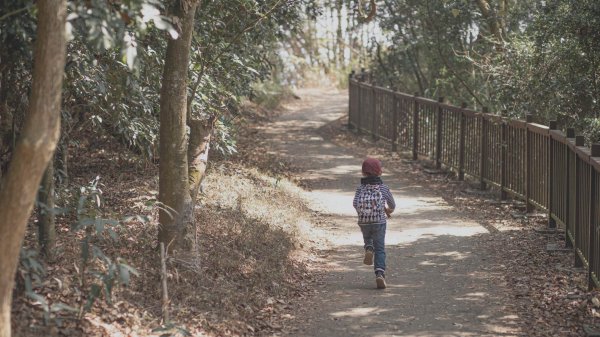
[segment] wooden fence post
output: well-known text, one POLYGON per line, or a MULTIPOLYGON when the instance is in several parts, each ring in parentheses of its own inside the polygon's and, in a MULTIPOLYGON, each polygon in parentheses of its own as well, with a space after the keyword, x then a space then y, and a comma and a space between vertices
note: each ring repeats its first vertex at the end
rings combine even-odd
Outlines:
POLYGON ((532 114, 526 114, 525 137, 525 195, 526 213, 531 213, 534 209, 533 203, 530 203, 531 185, 531 139, 528 124, 533 122, 533 118, 532 114))
POLYGON ((482 110, 480 130, 481 130, 480 141, 480 188, 484 191, 487 187, 485 180, 486 165, 487 159, 487 139, 488 141, 487 128, 488 122, 485 115, 489 112, 488 107, 483 107, 482 110))
MULTIPOLYGON (((353 116, 352 111, 356 112, 357 111, 357 107, 353 103, 356 99, 353 100, 353 92, 352 88, 354 87, 352 80, 353 80, 355 75, 355 71, 353 70, 349 73, 348 80, 348 89, 349 87, 348 94, 348 127, 351 131, 354 127, 353 122, 353 116)), ((355 112, 354 117, 355 118, 356 117, 356 113, 355 112)))
POLYGON ((376 141, 379 139, 378 128, 379 121, 378 119, 379 115, 377 111, 377 101, 376 86, 376 82, 372 80, 371 86, 372 84, 371 91, 371 96, 372 118, 372 126, 371 131, 373 140, 376 141))
POLYGON ((442 121, 443 111, 442 104, 444 101, 444 97, 439 97, 437 106, 436 135, 435 158, 435 165, 436 169, 441 169, 441 163, 442 141, 442 128, 443 124, 442 121))
MULTIPOLYGON (((575 171, 574 173, 576 178, 575 195, 575 200, 574 204, 575 218, 574 231, 573 235, 575 239, 578 237, 578 232, 581 230, 580 225, 581 220, 579 211, 577 213, 577 207, 581 202, 579 195, 580 181, 579 171, 580 161, 578 158, 577 153, 574 153, 575 163, 575 171)), ((575 267, 579 268, 583 267, 584 263, 576 248, 575 255, 575 267)), ((575 146, 578 147, 584 146, 585 141, 584 136, 578 134, 575 138, 575 146)), ((575 242, 575 247, 579 246, 579 242, 575 242)))
MULTIPOLYGON (((590 207, 590 219, 589 242, 588 281, 588 290, 592 291, 595 287, 595 282, 593 276, 593 267, 597 258, 598 251, 596 245, 596 239, 597 231, 596 224, 594 220, 598 201, 596 197, 597 192, 596 187, 597 182, 595 169, 592 165, 590 181, 591 186, 590 207)), ((596 143, 591 145, 590 158, 590 162, 595 157, 600 157, 600 143, 596 143)))
MULTIPOLYGON (((506 183, 507 173, 507 122, 503 119, 501 123, 501 173, 500 171, 501 177, 500 189, 501 193, 501 200, 508 200, 508 195, 506 189, 507 181, 506 183)), ((507 111, 503 110, 501 113, 504 118, 507 114, 507 111)))
POLYGON ((551 135, 551 130, 557 130, 557 120, 549 121, 548 148, 548 163, 547 163, 549 171, 548 172, 547 182, 548 204, 548 229, 556 229, 556 222, 552 215, 554 208, 553 202, 554 188, 554 171, 555 153, 555 149, 553 145, 553 141, 551 135))
POLYGON ((419 93, 415 93, 413 100, 413 146, 412 150, 413 160, 417 160, 418 158, 418 150, 419 128, 419 107, 417 98, 419 93))
POLYGON ((396 94, 394 92, 393 96, 393 100, 392 121, 392 135, 391 139, 392 143, 392 150, 393 152, 397 151, 398 133, 398 113, 399 115, 398 106, 398 99, 396 94))
POLYGON ((458 180, 463 182, 465 173, 465 155, 466 147, 465 149, 466 131, 465 133, 466 125, 466 119, 464 109, 468 108, 467 107, 467 103, 463 102, 461 105, 460 122, 460 128, 459 151, 459 159, 458 180))
MULTIPOLYGON (((571 167, 568 156, 567 159, 567 168, 565 177, 566 181, 566 189, 567 193, 570 193, 571 183, 570 175, 575 173, 571 172, 571 167)), ((570 218, 571 208, 574 203, 569 199, 571 198, 566 198, 566 213, 565 217, 566 219, 565 223, 568 229, 570 223, 570 218)), ((575 128, 566 128, 566 138, 569 139, 575 138, 575 128)), ((573 245, 567 234, 566 238, 565 246, 572 249, 573 245)), ((570 147, 567 147, 567 155, 570 147)))

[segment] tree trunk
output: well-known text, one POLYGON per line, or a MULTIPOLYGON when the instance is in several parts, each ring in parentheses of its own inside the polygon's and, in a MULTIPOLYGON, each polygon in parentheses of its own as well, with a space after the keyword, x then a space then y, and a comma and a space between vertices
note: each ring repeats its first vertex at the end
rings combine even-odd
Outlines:
MULTIPOLYGON (((328 36, 327 41, 328 47, 328 51, 329 67, 333 69, 337 69, 338 51, 338 46, 335 33, 332 29, 327 29, 328 36)), ((334 13, 333 0, 328 4, 329 14, 329 22, 334 22, 334 13)))
POLYGON ((337 37, 337 68, 342 70, 345 66, 345 45, 342 32, 342 0, 336 0, 337 22, 336 39, 337 37))
POLYGON ((41 253, 50 260, 54 258, 53 253, 56 241, 55 220, 55 215, 54 208, 55 204, 54 165, 54 161, 51 159, 43 176, 39 193, 40 210, 38 226, 38 231, 39 235, 38 239, 41 253))
POLYGON ((308 20, 306 29, 307 28, 306 32, 302 32, 304 38, 303 39, 305 42, 305 48, 308 52, 309 62, 311 67, 318 65, 319 62, 318 57, 316 50, 318 48, 316 42, 315 43, 316 38, 315 33, 316 30, 314 26, 315 25, 314 20, 308 20))
POLYGON ((500 26, 502 36, 505 37, 507 36, 507 25, 506 25, 509 7, 507 1, 505 0, 499 0, 499 11, 498 9, 499 17, 498 22, 500 26))
POLYGON ((38 20, 34 59, 34 66, 30 104, 24 127, 8 169, 0 195, 0 268, 0 337, 11 337, 11 322, 10 317, 13 285, 18 262, 19 254, 29 217, 34 204, 41 178, 54 152, 60 134, 60 111, 61 93, 65 62, 66 46, 65 21, 66 13, 66 0, 47 0, 35 2, 38 8, 38 20))
POLYGON ((188 140, 186 134, 187 98, 189 53, 191 48, 191 40, 194 27, 194 17, 199 0, 180 0, 175 2, 171 13, 180 19, 181 27, 180 38, 168 42, 162 81, 160 104, 160 134, 159 153, 160 157, 159 174, 159 201, 163 204, 159 213, 159 224, 158 241, 164 243, 169 252, 180 248, 184 249, 189 247, 186 241, 188 232, 186 227, 193 211, 189 189, 188 168, 188 140))
POLYGON ((59 182, 59 189, 66 187, 69 183, 69 169, 68 165, 69 155, 69 139, 63 132, 62 138, 58 146, 58 150, 59 160, 58 159, 59 176, 63 178, 59 182))
POLYGON ((195 205, 199 189, 205 174, 208 158, 211 136, 214 126, 215 117, 208 120, 191 120, 189 125, 190 129, 190 138, 188 150, 190 192, 192 205, 195 205))
POLYGON ((350 66, 354 66, 353 57, 353 52, 356 47, 354 41, 354 34, 353 34, 355 27, 355 23, 354 25, 355 20, 355 16, 351 14, 351 3, 349 3, 346 8, 347 28, 348 44, 347 42, 349 52, 348 63, 350 66))

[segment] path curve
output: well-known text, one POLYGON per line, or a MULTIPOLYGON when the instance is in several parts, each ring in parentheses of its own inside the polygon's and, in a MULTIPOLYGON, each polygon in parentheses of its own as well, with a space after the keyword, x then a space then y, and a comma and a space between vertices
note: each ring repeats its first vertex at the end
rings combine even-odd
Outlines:
POLYGON ((344 148, 326 141, 319 135, 319 128, 347 114, 347 93, 329 89, 304 89, 297 93, 302 99, 288 106, 288 110, 264 130, 271 143, 273 153, 288 160, 301 171, 302 178, 311 188, 309 196, 313 203, 312 207, 326 217, 328 242, 323 242, 323 263, 324 279, 318 293, 285 331, 285 336, 373 337, 396 336, 519 336, 518 319, 512 312, 501 286, 491 281, 498 278, 497 272, 486 268, 488 256, 477 242, 478 234, 487 233, 486 229, 471 219, 465 218, 435 194, 417 181, 411 181, 402 174, 402 167, 387 167, 385 158, 381 158, 384 168, 384 182, 389 185, 396 199, 397 211, 389 222, 386 238, 388 289, 376 290, 372 267, 362 265, 362 239, 352 206, 352 198, 360 176, 360 164, 367 154, 358 149, 344 148))

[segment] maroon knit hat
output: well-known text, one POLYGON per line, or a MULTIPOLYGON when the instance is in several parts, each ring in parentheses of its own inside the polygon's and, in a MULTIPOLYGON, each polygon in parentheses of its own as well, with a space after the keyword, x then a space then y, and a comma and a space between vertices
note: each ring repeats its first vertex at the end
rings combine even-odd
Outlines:
POLYGON ((363 161, 362 168, 362 172, 364 175, 371 176, 380 176, 382 173, 382 166, 380 161, 374 158, 368 158, 363 161))

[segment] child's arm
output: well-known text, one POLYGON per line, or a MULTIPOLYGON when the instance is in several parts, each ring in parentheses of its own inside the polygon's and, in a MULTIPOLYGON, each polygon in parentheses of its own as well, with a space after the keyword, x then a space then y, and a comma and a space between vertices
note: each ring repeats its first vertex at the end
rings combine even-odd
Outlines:
POLYGON ((396 206, 395 201, 390 191, 389 192, 389 187, 385 186, 383 190, 383 196, 386 201, 387 207, 384 208, 386 214, 389 219, 394 211, 396 206))
POLYGON ((358 205, 358 198, 360 187, 361 186, 357 187, 353 201, 353 207, 356 209, 358 205))

